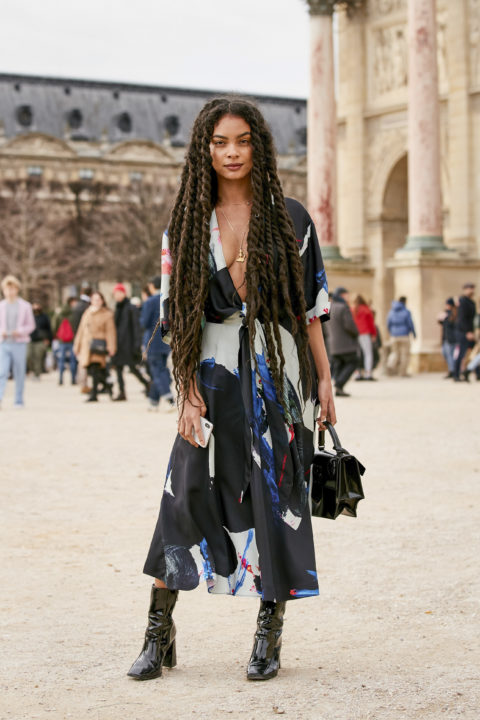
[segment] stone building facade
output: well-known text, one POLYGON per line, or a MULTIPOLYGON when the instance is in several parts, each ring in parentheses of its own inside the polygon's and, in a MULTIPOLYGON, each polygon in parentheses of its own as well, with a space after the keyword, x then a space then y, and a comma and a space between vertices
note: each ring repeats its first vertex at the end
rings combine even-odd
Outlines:
MULTIPOLYGON (((0 197, 11 197, 12 185, 25 182, 52 211, 91 201, 98 186, 108 193, 101 202, 112 207, 143 189, 159 187, 166 202, 171 203, 176 189, 193 120, 207 100, 220 93, 172 88, 10 75, 0 75, 0 197)), ((272 130, 277 148, 280 172, 286 193, 301 200, 305 197, 305 168, 296 168, 306 153, 306 100, 269 97, 255 97, 272 130)), ((92 278, 87 274, 69 280, 78 283, 92 278)), ((110 278, 105 278, 100 287, 108 291, 110 278)), ((158 261, 160 265, 161 232, 158 241, 158 261)))
MULTIPOLYGON (((45 193, 53 183, 57 193, 68 193, 67 183, 78 179, 93 180, 123 187, 138 181, 151 182, 157 178, 167 179, 175 188, 193 120, 205 102, 219 93, 183 89, 0 74, 0 187, 7 180, 41 177, 45 182, 45 193)), ((306 101, 301 100, 256 96, 256 101, 266 117, 273 132, 279 155, 279 164, 287 192, 301 198, 305 195, 305 170, 295 168, 306 151, 306 101)))

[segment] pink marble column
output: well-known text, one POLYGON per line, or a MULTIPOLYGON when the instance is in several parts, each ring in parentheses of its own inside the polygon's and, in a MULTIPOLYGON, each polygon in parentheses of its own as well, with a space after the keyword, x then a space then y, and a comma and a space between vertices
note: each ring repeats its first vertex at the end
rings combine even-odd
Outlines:
POLYGON ((442 213, 438 84, 436 26, 436 0, 408 0, 408 46, 409 68, 408 103, 408 139, 409 223, 409 235, 404 250, 440 250, 445 249, 442 236, 442 213))
POLYGON ((335 3, 330 0, 307 0, 310 10, 311 56, 310 91, 308 105, 307 194, 308 210, 315 224, 324 256, 328 258, 340 258, 337 242, 336 213, 336 108, 334 78, 334 62, 332 16, 335 3))

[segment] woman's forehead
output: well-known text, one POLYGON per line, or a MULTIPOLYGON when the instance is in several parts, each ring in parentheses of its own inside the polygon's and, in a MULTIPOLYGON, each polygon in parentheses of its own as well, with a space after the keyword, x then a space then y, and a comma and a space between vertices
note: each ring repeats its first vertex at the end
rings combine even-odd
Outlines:
POLYGON ((218 135, 225 137, 237 137, 240 135, 250 132, 250 125, 241 117, 229 114, 224 116, 214 125, 213 136, 218 135))

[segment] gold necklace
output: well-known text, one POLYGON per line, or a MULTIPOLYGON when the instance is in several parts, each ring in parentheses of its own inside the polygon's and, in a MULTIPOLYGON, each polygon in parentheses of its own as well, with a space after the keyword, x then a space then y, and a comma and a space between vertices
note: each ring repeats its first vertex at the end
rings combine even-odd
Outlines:
MULTIPOLYGON (((243 263, 247 256, 243 250, 243 243, 249 226, 249 222, 248 222, 242 234, 240 243, 239 252, 236 261, 243 263)), ((218 208, 222 213, 230 228, 235 238, 238 239, 236 232, 232 224, 223 210, 221 206, 218 206, 218 208)))

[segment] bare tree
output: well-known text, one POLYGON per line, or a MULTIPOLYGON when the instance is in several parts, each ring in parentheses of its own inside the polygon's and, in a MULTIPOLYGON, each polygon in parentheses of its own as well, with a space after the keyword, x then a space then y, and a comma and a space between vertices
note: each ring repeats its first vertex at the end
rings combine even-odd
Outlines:
POLYGON ((154 274, 160 272, 161 264, 161 245, 163 233, 167 226, 174 197, 174 192, 166 181, 155 185, 142 184, 119 191, 114 200, 103 206, 102 219, 92 228, 101 243, 103 256, 110 275, 138 283, 142 283, 154 274))
POLYGON ((139 283, 161 270, 161 238, 167 224, 174 193, 166 181, 151 185, 138 184, 124 189, 83 181, 71 183, 68 187, 47 189, 41 182, 22 182, 5 183, 0 192, 0 274, 15 273, 21 281, 26 298, 35 294, 58 302, 65 285, 77 285, 84 280, 95 283, 101 280, 123 279, 139 283))
POLYGON ((34 291, 44 295, 51 295, 57 288, 62 266, 61 240, 56 231, 61 219, 61 207, 47 207, 44 201, 39 198, 39 186, 31 182, 11 182, 4 185, 0 198, 0 273, 12 273, 17 275, 22 283, 23 292, 28 298, 34 291))

